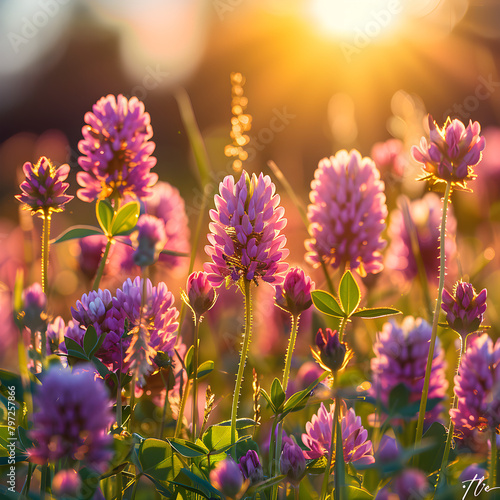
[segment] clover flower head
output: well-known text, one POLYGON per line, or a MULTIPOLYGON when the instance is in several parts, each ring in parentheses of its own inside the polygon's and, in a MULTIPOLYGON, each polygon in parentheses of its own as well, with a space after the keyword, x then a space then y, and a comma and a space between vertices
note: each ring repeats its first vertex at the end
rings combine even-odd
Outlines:
POLYGON ((40 283, 36 282, 34 284, 24 290, 22 295, 23 301, 23 309, 24 313, 23 322, 25 326, 29 328, 32 332, 39 331, 46 323, 46 315, 47 299, 46 295, 43 291, 40 283))
MULTIPOLYGON (((373 349, 376 356, 371 361, 371 368, 373 376, 370 392, 373 397, 379 398, 387 408, 389 403, 389 395, 392 389, 402 382, 410 390, 409 403, 420 401, 422 394, 432 328, 424 319, 407 316, 399 327, 393 320, 383 325, 382 331, 378 333, 373 349)), ((429 389, 429 398, 437 398, 444 399, 448 385, 445 372, 446 364, 444 357, 444 352, 437 338, 433 356, 429 389)), ((436 421, 442 408, 438 404, 426 414, 426 422, 436 421)))
POLYGON ((350 354, 345 343, 340 342, 339 335, 336 329, 333 331, 327 327, 324 331, 320 328, 316 335, 316 346, 319 348, 316 354, 313 350, 313 355, 324 369, 336 372, 345 366, 345 365, 350 358, 350 354))
POLYGON ((466 189, 466 181, 475 179, 473 168, 480 162, 485 144, 485 138, 480 136, 481 128, 479 123, 470 121, 467 127, 459 120, 448 118, 441 129, 429 114, 428 118, 430 131, 429 142, 423 136, 419 146, 413 146, 411 152, 414 159, 423 165, 424 174, 420 179, 429 181, 432 185, 450 181, 453 185, 462 189, 466 189))
POLYGON ((77 161, 84 171, 77 174, 77 181, 81 187, 76 194, 82 201, 91 202, 97 198, 123 198, 128 195, 138 198, 147 198, 151 193, 152 187, 159 177, 149 171, 156 163, 156 158, 151 156, 156 145, 150 140, 153 135, 149 113, 145 112, 144 104, 135 97, 128 99, 122 95, 115 96, 111 94, 100 99, 93 107, 92 112, 85 113, 85 125, 82 130, 83 137, 78 146, 82 155, 77 161))
POLYGON ((203 272, 193 272, 187 279, 185 295, 183 293, 183 298, 192 311, 197 321, 199 319, 214 306, 217 297, 214 289, 208 279, 207 273, 203 272))
MULTIPOLYGON (((361 422, 361 418, 357 416, 352 408, 347 411, 344 409, 341 424, 344 459, 346 463, 360 464, 370 464, 375 462, 373 455, 373 449, 371 441, 367 439, 369 434, 364 428, 361 422)), ((302 443, 310 449, 304 453, 307 459, 312 459, 327 455, 330 450, 332 429, 335 406, 335 404, 330 404, 330 410, 329 412, 322 402, 317 414, 313 415, 312 420, 306 423, 306 433, 302 434, 302 443)))
POLYGON ((135 229, 131 235, 131 239, 134 250, 132 257, 135 264, 142 267, 148 266, 154 264, 158 259, 160 253, 163 249, 167 239, 165 231, 165 226, 164 221, 152 215, 142 214, 138 220, 135 229))
POLYGON ((42 156, 35 165, 27 161, 23 166, 23 171, 25 175, 25 179, 20 185, 22 193, 14 197, 23 204, 23 209, 30 210, 32 215, 38 213, 41 217, 49 216, 53 212, 60 212, 64 210, 65 205, 74 197, 66 194, 69 184, 64 182, 67 178, 70 171, 69 165, 65 164, 56 169, 56 168, 47 157, 42 156))
POLYGON ((289 269, 285 276, 284 283, 275 287, 276 293, 275 302, 277 306, 294 316, 298 316, 312 305, 311 293, 315 285, 311 278, 306 275, 302 269, 295 267, 289 269))
POLYGON ((450 294, 446 289, 443 290, 442 299, 442 308, 446 315, 446 319, 450 327, 464 337, 473 332, 477 331, 483 320, 484 314, 486 307, 487 290, 485 288, 477 295, 471 283, 459 281, 455 284, 454 295, 450 294))
POLYGON ((306 260, 316 268, 323 262, 335 269, 346 266, 363 276, 380 272, 383 268, 381 251, 385 246, 385 242, 381 237, 387 215, 386 199, 384 192, 384 182, 380 180, 380 174, 373 161, 369 157, 362 158, 359 152, 355 150, 348 152, 342 149, 334 156, 321 160, 311 183, 310 204, 308 208, 307 216, 310 224, 309 229, 310 238, 305 243, 307 251, 306 260))
POLYGON ((217 287, 225 281, 229 284, 239 283, 241 279, 258 281, 259 279, 272 284, 280 284, 283 280, 283 274, 288 266, 283 261, 290 253, 284 247, 287 238, 279 232, 285 227, 284 209, 279 206, 280 198, 275 193, 275 187, 269 176, 265 176, 261 173, 258 178, 254 173, 251 177, 244 171, 236 184, 232 175, 226 177, 220 185, 220 195, 215 196, 215 209, 210 211, 211 222, 210 226, 211 233, 207 236, 210 244, 205 247, 206 254, 213 259, 211 263, 205 263, 204 268, 213 286, 217 287))
POLYGON ((454 391, 458 400, 457 409, 450 409, 450 415, 458 434, 466 435, 476 429, 480 432, 486 431, 489 427, 497 429, 500 424, 500 405, 498 401, 500 394, 500 339, 495 344, 487 334, 477 336, 471 336, 467 346, 467 350, 462 358, 458 372, 454 380, 455 384, 454 391))
POLYGON ((255 450, 249 450, 245 455, 241 457, 239 463, 239 467, 242 473, 244 478, 250 480, 250 484, 255 484, 261 482, 264 478, 264 472, 257 453, 255 450))
POLYGON ((113 420, 110 401, 102 381, 94 379, 94 370, 90 366, 85 369, 71 371, 63 369, 53 368, 48 371, 34 395, 34 402, 37 410, 33 417, 34 425, 29 435, 35 442, 34 447, 29 451, 31 460, 37 463, 55 462, 60 459, 66 459, 84 462, 102 472, 112 455, 110 447, 113 440, 107 431, 113 420))
POLYGON ((296 486, 299 484, 304 474, 306 467, 306 461, 304 455, 304 453, 298 444, 289 438, 284 441, 282 451, 280 457, 280 468, 281 474, 287 475, 287 480, 296 486))
POLYGON ((216 467, 210 472, 210 481, 212 485, 226 496, 232 499, 236 498, 241 491, 244 485, 244 480, 243 475, 238 465, 231 458, 227 458, 217 463, 216 467))

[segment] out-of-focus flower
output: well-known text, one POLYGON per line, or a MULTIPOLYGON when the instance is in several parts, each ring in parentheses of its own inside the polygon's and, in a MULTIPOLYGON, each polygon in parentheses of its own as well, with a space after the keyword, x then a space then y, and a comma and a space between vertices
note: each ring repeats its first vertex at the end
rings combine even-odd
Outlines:
POLYGON ((459 477, 459 482, 463 484, 464 482, 482 478, 483 477, 488 478, 488 473, 486 469, 481 467, 476 463, 474 463, 465 468, 461 473, 459 477))
POLYGON ((340 342, 337 330, 333 331, 327 327, 324 332, 321 328, 317 331, 316 340, 316 345, 319 350, 317 353, 313 351, 313 355, 324 369, 335 373, 346 365, 351 356, 346 344, 340 342))
POLYGON ((401 140, 393 138, 383 142, 379 142, 374 144, 371 151, 371 157, 374 161, 377 167, 383 175, 387 173, 400 178, 404 175, 404 170, 408 163, 408 160, 404 153, 404 145, 401 140))
POLYGON ((40 331, 45 326, 47 322, 46 314, 47 298, 40 284, 38 281, 23 291, 22 297, 23 301, 23 309, 24 313, 23 322, 25 326, 29 328, 33 332, 40 331))
POLYGON ((94 379, 94 369, 89 366, 87 371, 75 371, 53 368, 43 377, 42 386, 38 386, 34 396, 34 404, 38 408, 34 416, 34 425, 29 435, 35 442, 35 447, 29 450, 30 460, 36 463, 54 462, 60 459, 66 459, 84 462, 103 472, 112 454, 110 447, 113 438, 106 431, 113 421, 110 401, 106 390, 101 381, 94 379))
POLYGON ((58 316, 48 324, 46 334, 47 347, 45 351, 49 354, 55 354, 59 349, 59 345, 63 342, 66 330, 66 326, 64 321, 62 317, 58 316))
POLYGON ((214 289, 208 279, 207 273, 203 272, 194 272, 187 278, 186 291, 183 295, 183 298, 192 311, 196 321, 199 321, 202 316, 214 306, 217 297, 214 289))
POLYGON ((158 259, 160 252, 163 248, 167 240, 165 231, 164 222, 160 219, 152 215, 144 214, 139 217, 134 231, 130 236, 134 250, 132 257, 135 264, 141 267, 149 266, 155 263, 158 259))
POLYGON ((241 471, 238 465, 231 458, 227 458, 217 463, 216 467, 210 472, 210 481, 212 485, 230 499, 234 499, 238 497, 244 485, 244 479, 241 471))
MULTIPOLYGON (((160 181, 156 183, 152 190, 152 196, 146 200, 146 213, 153 215, 161 219, 165 222, 165 232, 167 240, 165 249, 172 251, 189 253, 190 249, 189 237, 190 239, 189 220, 185 210, 185 203, 178 190, 167 182, 160 181)), ((160 254, 159 261, 169 270, 183 269, 187 264, 189 259, 182 257, 163 254, 160 254)))
POLYGON ((81 271, 89 280, 93 279, 96 273, 107 242, 106 236, 102 235, 92 235, 79 239, 78 241, 80 252, 78 256, 78 263, 81 271))
POLYGON ((335 269, 346 266, 364 276, 369 273, 379 273, 383 268, 381 251, 385 246, 385 242, 381 237, 387 215, 386 199, 384 192, 384 184, 380 179, 380 174, 373 161, 369 157, 362 158, 359 152, 355 150, 348 152, 342 149, 334 156, 321 160, 314 174, 315 179, 311 183, 310 204, 308 208, 309 232, 312 238, 305 241, 307 251, 306 260, 315 267, 319 267, 322 261, 335 269))
POLYGON ((303 270, 299 268, 290 268, 286 274, 283 285, 278 285, 275 287, 276 291, 275 303, 280 308, 294 316, 298 316, 312 305, 311 292, 314 288, 315 284, 310 277, 306 276, 303 270))
POLYGON ((284 209, 279 206, 280 198, 275 192, 275 187, 269 176, 265 176, 261 173, 258 178, 255 174, 250 177, 244 170, 237 184, 232 175, 226 177, 220 185, 220 195, 215 196, 216 210, 210 210, 211 223, 208 238, 210 244, 205 247, 206 252, 213 262, 204 264, 204 268, 213 286, 217 287, 225 281, 237 284, 241 279, 257 281, 259 279, 277 285, 283 281, 283 274, 289 266, 283 261, 288 255, 288 250, 284 248, 287 239, 280 232, 285 226, 284 209))
POLYGON ((253 450, 249 450, 245 455, 240 458, 239 467, 242 473, 244 478, 250 480, 250 484, 255 484, 260 482, 264 479, 264 475, 262 466, 259 459, 257 452, 253 450))
POLYGON ((462 359, 458 372, 454 380, 455 385, 454 391, 458 400, 457 409, 450 409, 450 415, 458 435, 460 436, 462 430, 465 430, 464 435, 469 431, 476 429, 480 431, 486 431, 488 427, 498 428, 500 424, 500 405, 495 400, 499 395, 498 389, 500 382, 500 339, 494 344, 486 333, 480 336, 469 338, 467 349, 462 359))
POLYGON ((459 281, 455 285, 453 296, 444 288, 442 298, 442 308, 446 315, 446 319, 450 327, 464 337, 473 332, 477 331, 483 320, 484 313, 486 309, 487 290, 485 288, 477 295, 471 283, 459 281))
POLYGON ((73 498, 77 498, 82 484, 79 474, 73 469, 64 469, 56 473, 52 481, 52 493, 58 498, 62 498, 66 497, 73 498))
MULTIPOLYGON (((360 464, 369 464, 374 463, 373 450, 371 441, 367 439, 368 433, 361 423, 361 418, 357 416, 352 408, 342 415, 341 424, 344 459, 346 463, 360 464)), ((335 404, 330 405, 329 413, 322 402, 316 415, 313 415, 311 422, 306 423, 306 433, 302 434, 302 442, 311 450, 305 452, 306 458, 312 459, 328 455, 330 448, 335 404)))
POLYGON ((407 499, 417 500, 424 499, 429 491, 429 484, 426 475, 423 471, 416 469, 407 469, 395 478, 393 488, 394 492, 398 495, 400 500, 407 499))
POLYGON ((382 462, 393 462, 399 459, 401 452, 396 439, 384 434, 381 439, 379 446, 375 455, 376 460, 382 462))
MULTIPOLYGON (((401 328, 392 321, 384 324, 381 332, 377 334, 376 342, 373 347, 375 356, 371 361, 371 368, 373 375, 372 386, 370 390, 371 395, 380 400, 387 408, 389 403, 389 395, 392 389, 401 383, 405 384, 410 392, 409 397, 410 404, 421 400, 432 328, 425 320, 408 316, 403 320, 401 328)), ((445 398, 448 385, 445 372, 446 364, 444 357, 444 352, 437 338, 433 357, 429 389, 429 398, 445 398)), ((426 422, 431 422, 437 420, 442 407, 438 404, 426 414, 426 422)))
POLYGON ((480 136, 481 128, 479 123, 470 121, 467 127, 458 119, 451 120, 449 116, 442 128, 439 128, 433 118, 429 115, 428 119, 430 132, 429 143, 423 136, 419 146, 413 146, 411 152, 415 160, 423 165, 424 174, 421 179, 430 181, 431 185, 450 181, 455 185, 466 190, 466 182, 475 178, 473 167, 477 165, 481 159, 482 151, 485 146, 485 138, 480 136))
POLYGON ((280 473, 286 475, 288 481, 295 485, 299 484, 304 474, 306 467, 306 461, 302 449, 291 439, 286 439, 283 444, 283 448, 280 457, 280 473))
POLYGON ((42 156, 35 165, 27 161, 23 166, 23 170, 26 178, 20 185, 23 194, 15 196, 17 200, 24 204, 23 209, 30 210, 32 215, 37 213, 42 216, 46 215, 50 216, 51 212, 60 212, 64 210, 64 205, 70 201, 74 197, 65 194, 70 184, 63 181, 67 178, 70 171, 69 165, 65 164, 56 169, 54 165, 46 157, 42 156))
POLYGON ((84 119, 87 125, 82 128, 83 139, 79 143, 78 148, 83 155, 77 160, 84 171, 77 173, 77 181, 81 187, 76 194, 82 201, 91 202, 97 198, 123 198, 128 195, 138 198, 147 198, 151 193, 151 188, 159 177, 149 171, 156 163, 156 158, 151 156, 156 145, 149 140, 153 135, 149 113, 145 112, 144 104, 134 96, 129 100, 121 94, 116 97, 112 94, 102 98, 93 105, 92 112, 87 112, 84 119))
MULTIPOLYGON (((391 212, 388 234, 391 242, 387 251, 385 262, 386 267, 399 272, 406 282, 411 282, 418 276, 418 266, 412 243, 411 234, 415 234, 420 256, 428 281, 432 284, 437 284, 439 273, 439 242, 442 211, 442 204, 439 197, 436 193, 427 193, 421 199, 410 202, 402 197, 399 201, 399 208, 391 212), (409 222, 404 214, 407 206, 410 219, 409 222)), ((450 205, 447 214, 445 253, 449 276, 455 274, 454 263, 456 252, 455 236, 457 223, 450 205)))

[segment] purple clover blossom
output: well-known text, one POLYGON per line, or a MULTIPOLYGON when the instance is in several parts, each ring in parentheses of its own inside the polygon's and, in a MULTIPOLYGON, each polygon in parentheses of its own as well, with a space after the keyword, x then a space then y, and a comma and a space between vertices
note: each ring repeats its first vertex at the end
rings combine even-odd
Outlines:
POLYGON ((217 297, 214 289, 208 279, 207 273, 203 272, 194 272, 187 278, 186 288, 186 292, 183 297, 188 306, 190 307, 197 321, 208 311, 214 306, 217 297))
POLYGON ((160 252, 163 248, 167 239, 165 231, 165 226, 163 220, 151 215, 145 214, 139 217, 134 231, 130 236, 134 250, 132 257, 135 264, 141 267, 149 266, 155 263, 158 259, 160 252))
POLYGON ((235 499, 241 491, 244 485, 244 480, 243 475, 238 465, 230 457, 218 462, 214 469, 210 471, 210 481, 212 485, 230 499, 235 499))
MULTIPOLYGON (((152 196, 146 200, 146 213, 153 215, 161 219, 165 222, 165 230, 167 241, 165 249, 172 251, 189 253, 190 249, 189 237, 190 239, 189 220, 185 210, 185 203, 178 190, 167 182, 159 181, 152 189, 152 196)), ((184 257, 160 254, 159 261, 168 269, 183 269, 188 260, 184 257)))
POLYGON ((249 479, 251 485, 261 482, 264 478, 264 474, 263 469, 258 456, 257 452, 253 450, 249 450, 245 455, 240 458, 239 465, 240 470, 243 475, 244 479, 249 479))
POLYGON ((250 177, 244 170, 237 184, 232 175, 226 177, 220 185, 220 195, 215 196, 216 210, 210 210, 211 223, 208 238, 210 244, 205 247, 206 252, 213 262, 204 264, 204 268, 213 286, 218 288, 225 280, 236 284, 242 279, 255 281, 259 278, 271 284, 280 284, 283 280, 283 274, 288 266, 283 261, 290 253, 284 247, 287 238, 279 232, 285 227, 284 209, 279 206, 280 198, 275 192, 275 187, 269 176, 265 176, 261 173, 258 178, 255 174, 250 177))
POLYGON ((449 293, 446 289, 443 290, 441 307, 446 314, 446 319, 450 327, 457 332, 464 338, 470 333, 477 331, 483 320, 484 314, 486 307, 487 290, 483 289, 478 295, 471 284, 466 282, 458 281, 455 286, 453 295, 449 293))
MULTIPOLYGON (((401 383, 405 384, 410 392, 409 403, 420 401, 422 394, 432 327, 425 320, 408 316, 403 321, 400 327, 393 321, 384 324, 381 332, 377 334, 377 338, 373 348, 375 356, 371 361, 371 368, 373 375, 373 382, 370 391, 372 396, 380 400, 387 408, 389 403, 389 395, 392 389, 401 383)), ((437 338, 433 357, 429 389, 429 398, 445 398, 448 385, 445 372, 446 368, 445 354, 437 338)), ((426 414, 426 422, 436 421, 442 409, 440 403, 426 414)))
POLYGON ((102 381, 94 379, 94 369, 89 366, 88 371, 76 370, 72 372, 68 370, 53 368, 48 371, 34 395, 34 402, 37 410, 33 417, 34 425, 29 436, 37 443, 29 452, 31 460, 36 463, 55 462, 60 459, 68 459, 76 461, 82 461, 103 472, 112 456, 111 447, 113 439, 106 431, 113 421, 110 400, 102 381))
MULTIPOLYGON (((435 193, 427 193, 420 199, 409 202, 405 199, 401 198, 398 203, 399 207, 391 212, 388 234, 391 242, 387 251, 385 262, 386 267, 399 272, 406 282, 412 282, 418 275, 418 267, 416 258, 412 248, 411 233, 408 229, 403 213, 404 207, 408 203, 409 214, 418 242, 420 255, 428 281, 433 284, 437 284, 439 275, 439 246, 440 228, 442 213, 442 204, 439 196, 435 193)), ((455 238, 457 223, 450 205, 447 213, 446 240, 445 251, 447 263, 453 263, 456 252, 455 238)))
POLYGON ((48 324, 46 335, 46 339, 47 343, 46 351, 48 354, 52 354, 56 353, 59 349, 60 344, 64 341, 64 338, 66 330, 66 326, 64 321, 62 317, 58 316, 48 324))
POLYGON ((306 467, 306 462, 303 451, 298 444, 294 442, 291 438, 285 438, 280 457, 280 473, 286 475, 286 479, 296 486, 299 484, 304 475, 306 467))
POLYGON ((275 287, 276 293, 275 302, 277 306, 294 316, 298 316, 312 305, 311 292, 314 288, 315 284, 310 277, 306 276, 303 270, 297 267, 289 269, 285 277, 283 284, 275 287))
MULTIPOLYGON (((361 423, 361 418, 355 414, 352 408, 345 412, 341 420, 341 425, 343 444, 344 462, 362 465, 370 464, 375 462, 373 455, 373 449, 371 441, 367 439, 368 433, 361 423)), ((307 459, 312 459, 328 455, 330 448, 335 404, 330 405, 329 413, 323 403, 321 403, 319 410, 306 425, 306 433, 302 434, 302 442, 310 450, 304 452, 307 459)))
POLYGON ((348 152, 342 149, 334 156, 321 160, 314 174, 315 179, 311 183, 310 204, 308 208, 309 232, 312 238, 305 241, 307 251, 306 260, 315 267, 319 267, 322 261, 335 269, 346 266, 364 276, 369 273, 379 273, 383 268, 381 251, 385 246, 385 242, 381 237, 387 215, 386 199, 384 192, 384 183, 380 179, 380 174, 373 161, 369 157, 362 158, 359 152, 355 150, 348 152))
POLYGON ((46 325, 46 315, 47 299, 46 294, 43 292, 41 284, 37 282, 24 290, 22 295, 24 316, 23 317, 23 322, 25 326, 29 328, 32 332, 39 331, 46 325))
POLYGON ((398 495, 398 498, 402 499, 423 500, 426 496, 430 489, 429 483, 426 475, 422 470, 409 468, 405 470, 395 478, 393 488, 394 492, 398 495))
POLYGON ((151 187, 157 182, 158 176, 149 172, 156 163, 156 158, 151 156, 156 145, 150 140, 153 135, 149 113, 145 112, 144 104, 134 96, 129 100, 122 95, 115 96, 111 94, 102 98, 93 105, 92 111, 85 114, 86 125, 81 129, 84 139, 80 141, 78 147, 83 155, 77 160, 84 171, 77 173, 77 181, 81 187, 77 194, 82 201, 91 202, 97 198, 117 197, 122 198, 128 195, 138 198, 147 198, 151 193, 151 187))
POLYGON ((462 358, 458 372, 454 379, 455 386, 454 391, 458 399, 457 409, 450 409, 450 415, 458 434, 466 436, 476 429, 481 432, 485 431, 489 426, 496 429, 500 423, 500 406, 495 399, 499 396, 500 374, 500 339, 493 346, 493 342, 487 334, 470 337, 465 354, 462 358))
POLYGON ((78 240, 80 251, 78 257, 78 263, 81 271, 89 280, 93 279, 96 273, 102 256, 106 246, 107 240, 106 236, 102 235, 93 235, 82 238, 78 240))
POLYGON ((317 331, 316 340, 316 345, 319 350, 318 354, 322 365, 331 371, 336 372, 342 368, 347 352, 347 346, 345 343, 341 343, 339 337, 337 330, 333 331, 327 327, 324 332, 321 328, 317 331))
POLYGON ((49 215, 53 212, 60 212, 64 210, 64 205, 74 198, 65 194, 70 184, 62 181, 67 179, 70 169, 69 165, 65 164, 56 169, 48 158, 42 156, 35 165, 27 161, 23 166, 23 170, 26 178, 20 186, 23 193, 14 197, 23 204, 23 208, 27 210, 31 210, 31 214, 39 213, 42 216, 49 215))
POLYGON ((371 157, 382 174, 382 175, 386 174, 396 178, 402 178, 404 174, 404 171, 408 163, 408 161, 404 153, 404 145, 401 140, 393 138, 383 142, 379 142, 374 144, 371 151, 371 157))
POLYGON ((476 178, 472 168, 477 165, 481 159, 485 143, 484 137, 480 137, 481 128, 479 123, 470 121, 467 127, 458 119, 451 120, 449 116, 441 129, 429 114, 428 118, 430 133, 428 142, 423 136, 419 146, 413 146, 411 152, 414 159, 423 165, 424 175, 421 180, 429 180, 431 184, 440 183, 450 181, 462 188, 466 188, 466 181, 476 178))

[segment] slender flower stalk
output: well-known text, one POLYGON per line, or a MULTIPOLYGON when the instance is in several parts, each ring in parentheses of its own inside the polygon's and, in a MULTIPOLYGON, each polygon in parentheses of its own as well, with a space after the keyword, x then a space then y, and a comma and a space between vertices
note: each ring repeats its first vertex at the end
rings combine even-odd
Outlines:
POLYGON ((104 252, 100 260, 99 265, 94 281, 92 289, 96 292, 99 288, 100 284, 104 271, 105 266, 113 240, 112 238, 108 238, 104 252))
POLYGON ((497 435, 496 428, 492 427, 490 432, 491 434, 490 441, 491 445, 490 458, 489 484, 489 486, 493 488, 497 486, 496 481, 498 463, 498 456, 496 440, 497 435))
POLYGON ((446 219, 447 211, 452 185, 452 180, 447 181, 443 202, 443 209, 440 230, 440 270, 438 290, 436 305, 434 312, 431 337, 423 389, 419 411, 415 441, 415 447, 417 447, 421 440, 423 432, 424 421, 428 397, 435 343, 436 343, 438 323, 440 313, 446 266, 445 242, 446 238, 446 219))

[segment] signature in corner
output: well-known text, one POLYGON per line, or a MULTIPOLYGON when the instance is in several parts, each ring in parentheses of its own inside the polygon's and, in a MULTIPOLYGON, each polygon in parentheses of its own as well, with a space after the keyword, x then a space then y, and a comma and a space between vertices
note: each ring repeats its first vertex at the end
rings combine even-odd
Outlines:
POLYGON ((483 492, 489 492, 495 490, 500 490, 500 487, 491 487, 485 484, 484 485, 485 477, 478 478, 476 473, 472 480, 463 481, 463 488, 467 488, 464 495, 463 494, 462 500, 465 500, 468 494, 472 487, 476 484, 475 488, 473 491, 474 498, 478 496, 483 492), (466 483, 469 483, 467 487, 466 483))

